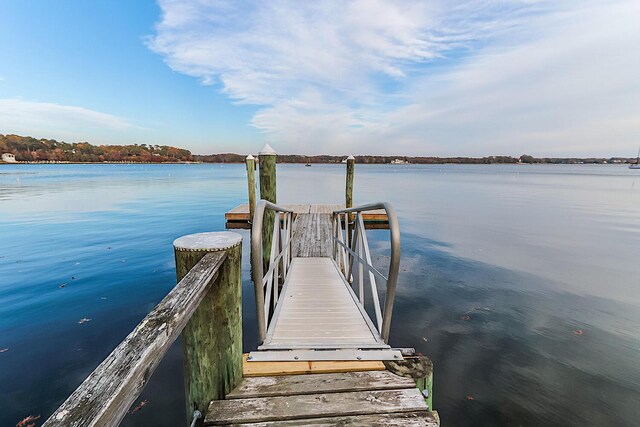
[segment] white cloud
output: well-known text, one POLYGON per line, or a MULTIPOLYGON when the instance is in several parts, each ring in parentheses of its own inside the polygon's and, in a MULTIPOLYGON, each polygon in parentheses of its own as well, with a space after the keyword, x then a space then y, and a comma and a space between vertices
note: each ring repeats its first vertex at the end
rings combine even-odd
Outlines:
POLYGON ((222 91, 237 102, 262 106, 251 121, 282 152, 329 152, 480 155, 491 154, 624 154, 635 142, 640 131, 640 86, 636 82, 640 69, 640 6, 637 1, 616 0, 607 2, 576 1, 556 2, 479 0, 462 2, 357 0, 348 2, 249 2, 193 0, 159 0, 163 13, 156 35, 148 40, 149 47, 162 55, 172 69, 198 78, 205 84, 219 84, 222 91))
POLYGON ((62 105, 54 103, 31 101, 20 99, 0 99, 0 133, 8 134, 13 133, 23 135, 39 136, 49 138, 65 139, 74 141, 91 139, 91 143, 110 139, 105 137, 105 132, 123 132, 135 128, 130 122, 123 118, 75 106, 62 105))

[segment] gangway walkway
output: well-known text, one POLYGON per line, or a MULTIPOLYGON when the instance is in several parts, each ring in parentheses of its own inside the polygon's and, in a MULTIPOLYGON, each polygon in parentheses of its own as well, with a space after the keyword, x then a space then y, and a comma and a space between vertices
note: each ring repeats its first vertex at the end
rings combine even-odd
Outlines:
POLYGON ((367 315, 358 303, 357 298, 331 258, 294 258, 282 291, 281 301, 277 308, 265 341, 258 350, 307 349, 353 349, 390 348, 381 339, 367 315))
POLYGON ((255 361, 320 360, 393 360, 402 358, 400 351, 391 349, 387 342, 399 263, 399 237, 395 213, 390 205, 383 203, 356 208, 336 210, 331 213, 307 213, 297 214, 294 222, 294 212, 262 200, 257 206, 253 224, 252 241, 252 270, 256 294, 261 344, 249 357, 255 361), (362 214, 373 209, 384 209, 390 223, 391 253, 388 277, 383 276, 372 264, 362 214), (263 222, 269 209, 274 217, 268 266, 264 261, 263 222), (386 285, 385 308, 381 309, 376 278, 384 280, 386 285), (371 320, 365 308, 366 300, 371 300, 376 322, 371 320), (371 290, 366 296, 366 286, 371 290))

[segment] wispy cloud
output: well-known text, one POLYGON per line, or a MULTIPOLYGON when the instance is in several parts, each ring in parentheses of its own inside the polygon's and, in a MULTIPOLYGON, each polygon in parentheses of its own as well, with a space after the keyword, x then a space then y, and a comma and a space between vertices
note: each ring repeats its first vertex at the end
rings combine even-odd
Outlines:
POLYGON ((421 154, 541 154, 602 153, 626 149, 640 131, 640 89, 635 80, 640 71, 640 7, 636 1, 614 0, 609 2, 571 1, 564 2, 479 0, 458 2, 432 1, 427 2, 367 0, 324 2, 251 2, 192 0, 159 0, 163 14, 155 35, 147 40, 149 47, 162 55, 172 69, 200 79, 204 84, 215 84, 234 101, 261 106, 251 122, 285 152, 363 152, 421 154))
POLYGON ((92 142, 98 142, 105 139, 105 132, 118 132, 131 130, 136 127, 126 119, 109 114, 99 112, 76 106, 70 106, 46 102, 31 101, 20 99, 0 99, 0 133, 12 133, 53 138, 80 140, 92 139, 92 142))

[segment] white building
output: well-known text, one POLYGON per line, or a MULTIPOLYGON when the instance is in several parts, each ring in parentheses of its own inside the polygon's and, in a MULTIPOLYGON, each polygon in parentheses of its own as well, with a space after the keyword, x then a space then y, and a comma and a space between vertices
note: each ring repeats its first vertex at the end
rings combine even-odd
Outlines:
POLYGON ((16 163, 16 160, 14 154, 8 153, 3 153, 1 159, 2 157, 2 161, 8 163, 16 163))
POLYGON ((391 161, 390 164, 409 164, 409 162, 403 159, 395 159, 391 161))

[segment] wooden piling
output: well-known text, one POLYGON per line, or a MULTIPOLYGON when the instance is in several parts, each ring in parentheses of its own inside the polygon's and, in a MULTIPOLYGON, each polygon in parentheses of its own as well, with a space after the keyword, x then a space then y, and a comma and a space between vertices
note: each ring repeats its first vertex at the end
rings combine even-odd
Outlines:
POLYGON ((255 172, 255 158, 251 155, 246 156, 246 163, 248 186, 249 215, 250 221, 253 221, 253 216, 255 211, 256 201, 256 195, 255 172))
POLYGON ((346 189, 346 208, 349 208, 353 207, 353 184, 354 178, 355 158, 351 155, 347 158, 346 189))
MULTIPOLYGON (((266 144, 259 154, 260 198, 269 201, 273 203, 277 203, 276 198, 276 153, 270 145, 266 144)), ((270 258, 272 237, 275 214, 272 210, 267 210, 264 217, 262 231, 263 265, 268 266, 270 258)))
POLYGON ((242 256, 241 235, 233 232, 214 232, 188 235, 174 241, 177 280, 180 281, 203 256, 209 252, 226 251, 227 257, 220 270, 217 280, 211 284, 205 296, 187 324, 183 332, 185 391, 187 406, 187 416, 190 423, 194 409, 205 412, 211 400, 224 399, 225 395, 238 385, 242 377, 242 343, 241 262, 242 256))

